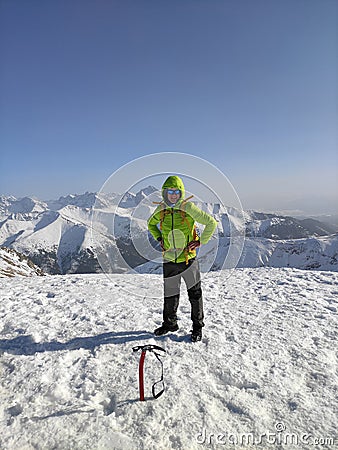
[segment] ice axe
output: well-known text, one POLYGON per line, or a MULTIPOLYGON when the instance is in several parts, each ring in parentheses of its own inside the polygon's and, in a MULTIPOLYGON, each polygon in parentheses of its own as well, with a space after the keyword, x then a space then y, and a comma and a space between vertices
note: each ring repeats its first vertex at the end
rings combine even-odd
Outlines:
POLYGON ((134 352, 141 350, 141 354, 139 364, 139 387, 140 401, 145 401, 144 394, 144 363, 147 350, 153 352, 154 354, 161 364, 162 369, 161 376, 160 380, 154 383, 152 387, 152 394, 155 399, 159 398, 163 393, 165 388, 164 384, 163 371, 163 363, 160 357, 165 355, 162 353, 158 353, 158 351, 166 353, 166 350, 156 345, 146 345, 142 346, 137 346, 132 348, 134 352), (155 393, 155 387, 158 383, 162 383, 163 389, 156 394, 155 393))

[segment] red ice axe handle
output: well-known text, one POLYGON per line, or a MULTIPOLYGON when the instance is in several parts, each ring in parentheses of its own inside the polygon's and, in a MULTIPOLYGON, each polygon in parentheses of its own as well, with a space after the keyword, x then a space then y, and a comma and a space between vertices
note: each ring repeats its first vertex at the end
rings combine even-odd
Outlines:
POLYGON ((144 401, 144 362, 146 354, 146 350, 142 350, 140 359, 139 364, 139 387, 140 401, 144 401))

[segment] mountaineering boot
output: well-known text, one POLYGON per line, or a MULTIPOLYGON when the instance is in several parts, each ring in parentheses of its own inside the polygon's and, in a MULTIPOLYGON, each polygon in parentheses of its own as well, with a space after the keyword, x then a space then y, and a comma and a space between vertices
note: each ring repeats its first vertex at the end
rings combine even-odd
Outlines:
POLYGON ((191 341, 194 342, 201 341, 202 337, 202 328, 196 328, 194 327, 192 331, 191 337, 191 341))
POLYGON ((178 330, 179 328, 177 324, 173 326, 169 326, 163 325, 160 327, 156 329, 155 329, 154 333, 156 336, 160 336, 165 334, 169 332, 173 332, 178 330))

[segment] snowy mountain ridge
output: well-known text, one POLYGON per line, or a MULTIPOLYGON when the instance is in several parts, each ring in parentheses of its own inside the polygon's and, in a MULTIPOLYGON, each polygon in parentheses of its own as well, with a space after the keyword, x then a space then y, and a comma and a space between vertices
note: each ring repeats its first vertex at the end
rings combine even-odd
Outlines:
MULTIPOLYGON (((102 226, 99 238, 101 246, 112 248, 116 245, 131 267, 143 266, 142 270, 149 266, 146 259, 139 255, 130 239, 131 220, 138 236, 147 236, 146 220, 154 210, 153 200, 160 200, 156 187, 150 186, 136 193, 130 192, 123 194, 113 193, 107 194, 86 192, 85 194, 61 197, 57 200, 42 201, 27 197, 20 199, 13 197, 0 196, 0 246, 13 248, 31 258, 33 262, 46 272, 52 274, 75 273, 97 273, 101 271, 93 246, 91 231, 94 210, 102 226)), ((337 270, 337 236, 329 225, 310 219, 298 220, 294 218, 252 211, 241 211, 217 204, 196 202, 197 206, 213 215, 218 222, 217 232, 220 252, 226 252, 230 234, 245 232, 246 237, 243 254, 239 267, 274 266, 283 266, 303 268, 314 268, 326 270, 337 270), (243 230, 243 221, 239 220, 244 213, 245 230, 243 230)), ((220 269, 220 264, 216 257, 213 270, 220 269)), ((117 264, 113 269, 117 272, 121 271, 117 264)))
POLYGON ((57 211, 67 206, 73 206, 84 209, 92 209, 94 205, 98 208, 109 208, 118 204, 123 208, 128 208, 137 206, 141 201, 157 190, 154 186, 149 186, 136 193, 128 192, 123 194, 115 193, 99 193, 87 192, 83 194, 70 194, 66 196, 62 196, 56 200, 41 201, 37 198, 29 197, 17 198, 13 196, 0 196, 0 217, 6 217, 12 214, 19 213, 23 214, 30 213, 39 213, 50 210, 57 211))

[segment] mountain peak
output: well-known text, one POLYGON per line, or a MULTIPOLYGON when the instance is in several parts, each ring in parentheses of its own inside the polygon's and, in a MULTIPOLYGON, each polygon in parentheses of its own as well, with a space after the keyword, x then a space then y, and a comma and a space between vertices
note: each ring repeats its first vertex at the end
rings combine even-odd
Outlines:
POLYGON ((124 208, 128 208, 135 207, 143 200, 152 194, 158 191, 158 189, 153 186, 150 185, 145 188, 143 188, 139 191, 136 194, 132 192, 128 192, 124 194, 119 205, 120 207, 124 208))

